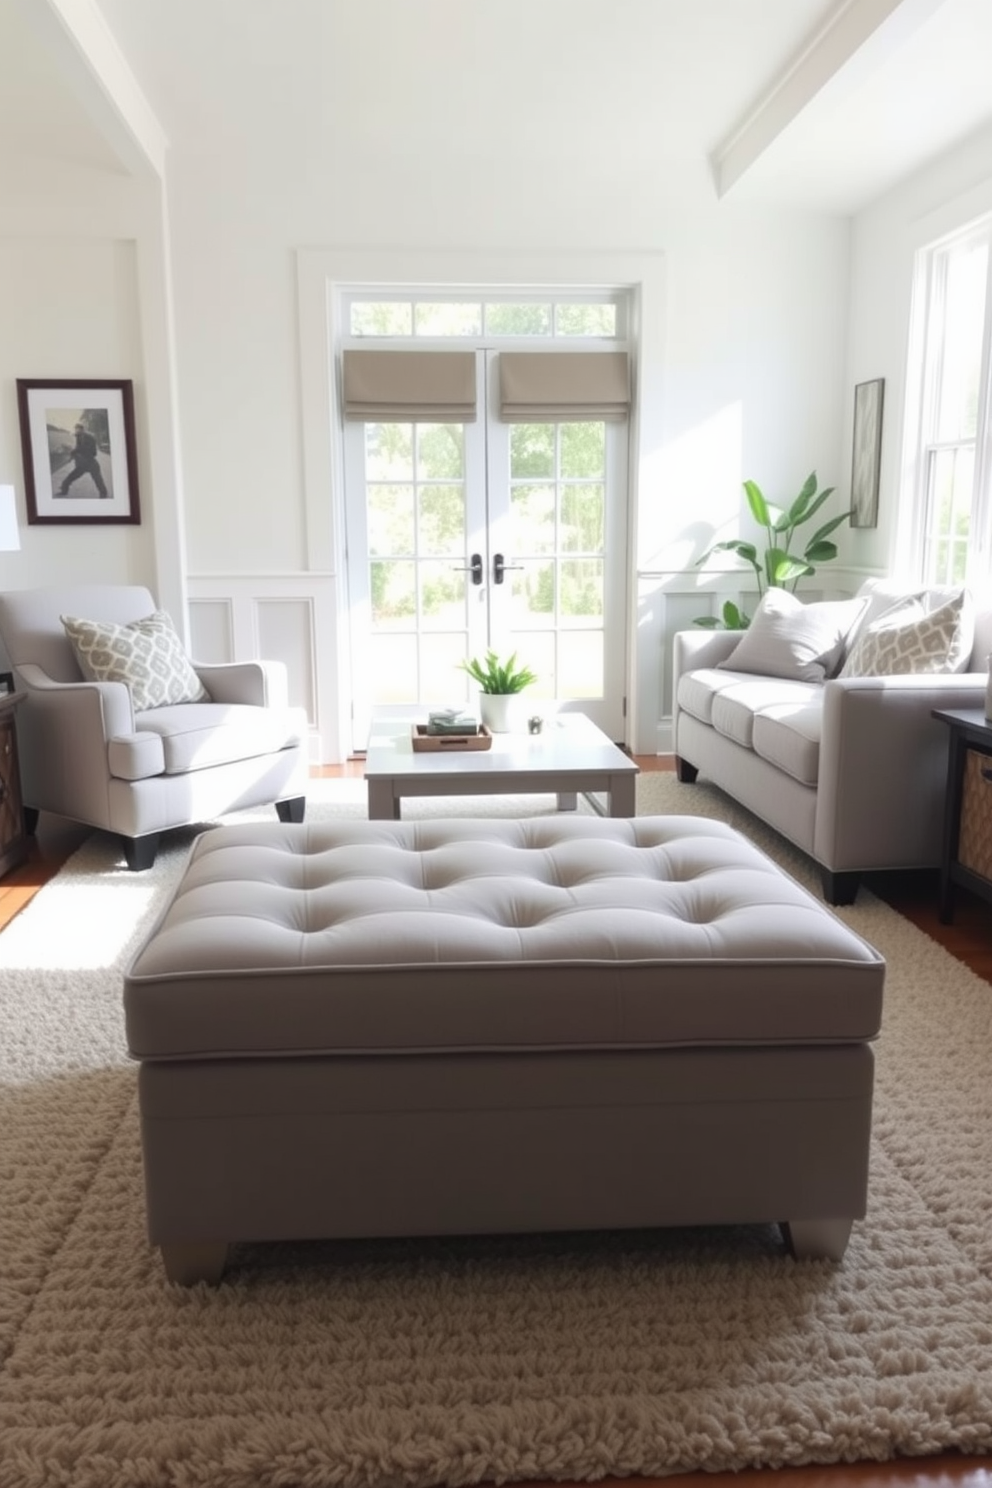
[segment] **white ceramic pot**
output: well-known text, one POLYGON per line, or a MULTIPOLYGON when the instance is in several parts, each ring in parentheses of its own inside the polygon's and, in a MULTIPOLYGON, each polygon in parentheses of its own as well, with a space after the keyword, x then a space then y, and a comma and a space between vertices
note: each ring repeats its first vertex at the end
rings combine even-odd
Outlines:
POLYGON ((506 733, 515 731, 519 714, 520 694, 497 694, 479 693, 479 708, 480 720, 493 733, 506 733))

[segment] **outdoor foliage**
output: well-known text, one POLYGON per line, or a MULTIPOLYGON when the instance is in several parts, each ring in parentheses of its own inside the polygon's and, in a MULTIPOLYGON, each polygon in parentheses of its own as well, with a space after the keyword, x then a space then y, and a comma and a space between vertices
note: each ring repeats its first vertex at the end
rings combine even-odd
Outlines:
MULTIPOLYGON (((810 521, 833 492, 834 486, 819 490, 815 471, 809 475, 796 499, 786 509, 769 503, 755 482, 748 480, 743 483, 750 510, 756 523, 765 530, 766 543, 762 554, 754 543, 741 539, 731 539, 714 544, 697 562, 696 566, 703 565, 715 552, 732 551, 753 568, 757 579, 759 597, 771 586, 795 591, 799 580, 815 574, 817 565, 837 558, 838 548, 829 536, 851 517, 848 509, 821 525, 808 540, 800 555, 791 551, 796 529, 810 521)), ((722 616, 699 616, 693 623, 706 628, 747 629, 751 617, 729 600, 723 605, 722 616)))

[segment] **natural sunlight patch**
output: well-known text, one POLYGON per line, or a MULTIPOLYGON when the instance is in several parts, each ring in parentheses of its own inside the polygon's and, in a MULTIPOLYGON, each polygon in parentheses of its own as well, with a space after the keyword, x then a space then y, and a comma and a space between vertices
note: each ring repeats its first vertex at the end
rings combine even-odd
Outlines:
POLYGON ((0 946, 0 965, 7 970, 92 970, 111 965, 118 958, 156 895, 156 886, 126 879, 122 874, 106 884, 88 885, 49 884, 35 902, 29 905, 5 928, 0 946))

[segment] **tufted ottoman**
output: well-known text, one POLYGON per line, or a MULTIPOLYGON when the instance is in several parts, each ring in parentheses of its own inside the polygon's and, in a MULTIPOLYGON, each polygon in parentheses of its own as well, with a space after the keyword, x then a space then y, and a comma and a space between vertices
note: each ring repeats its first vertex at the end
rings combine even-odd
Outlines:
POLYGON ((873 1072, 871 1041, 880 1029, 884 960, 744 838, 721 824, 693 817, 547 819, 221 826, 199 837, 175 894, 125 975, 127 1046, 140 1063, 139 1090, 149 1232, 173 1281, 218 1280, 231 1242, 329 1237, 775 1222, 785 1225, 795 1253, 841 1257, 854 1219, 865 1215, 873 1072))

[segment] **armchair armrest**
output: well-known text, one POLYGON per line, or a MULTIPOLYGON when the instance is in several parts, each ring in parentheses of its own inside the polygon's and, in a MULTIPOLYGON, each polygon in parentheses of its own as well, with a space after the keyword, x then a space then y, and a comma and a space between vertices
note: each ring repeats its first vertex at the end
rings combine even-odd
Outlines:
POLYGON ((38 665, 26 663, 19 667, 19 674, 27 692, 30 709, 57 710, 57 716, 64 721, 60 727, 83 729, 88 735, 97 730, 104 739, 120 734, 131 733, 134 729, 134 716, 129 689, 124 683, 87 681, 61 682, 54 680, 38 665))
POLYGON ((835 872, 865 867, 930 867, 940 863, 949 738, 948 727, 932 717, 933 709, 984 707, 986 677, 984 673, 835 679, 825 682, 814 844, 815 857, 835 872))
POLYGON ((213 700, 220 703, 284 708, 288 706, 288 670, 285 663, 275 660, 253 660, 241 662, 216 664, 193 663, 194 669, 213 700))

